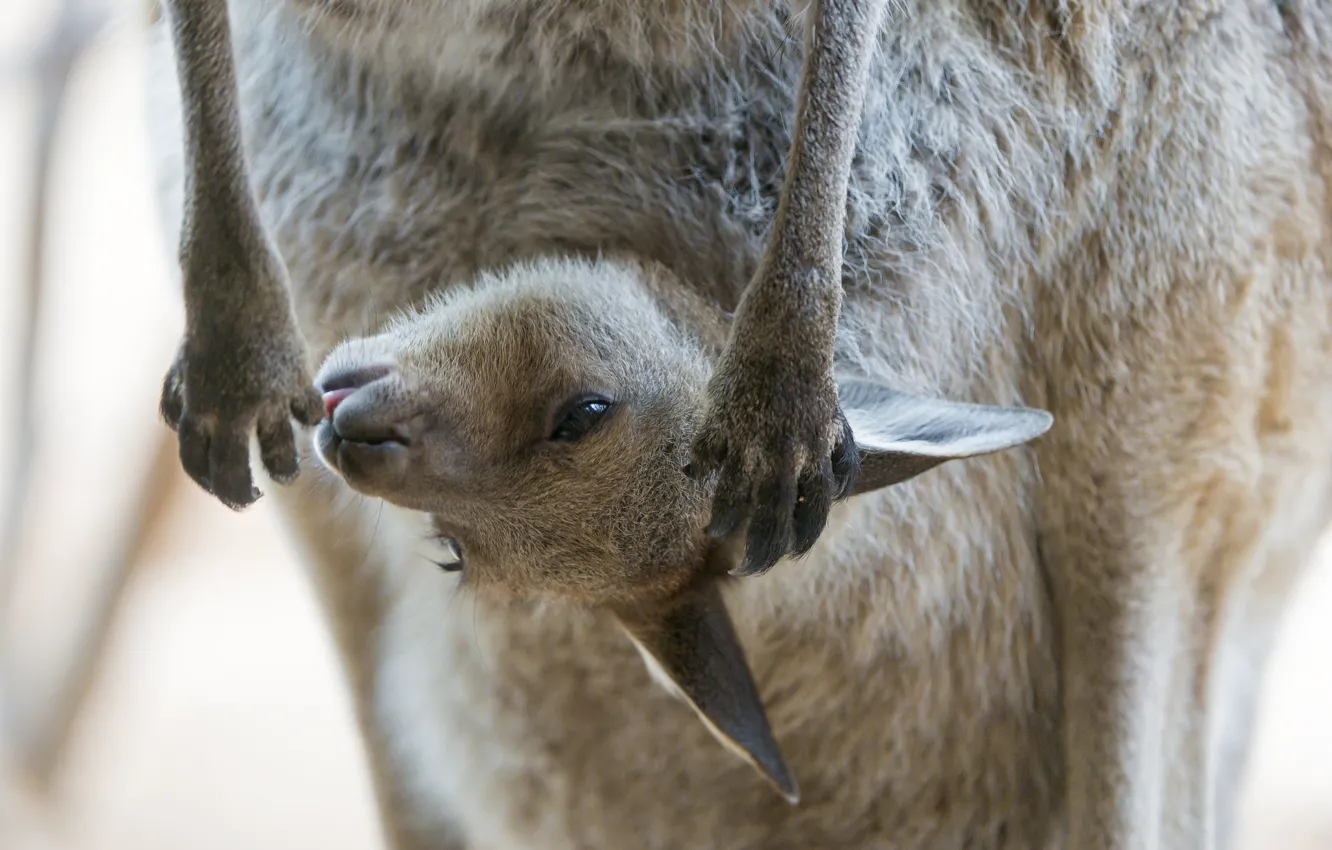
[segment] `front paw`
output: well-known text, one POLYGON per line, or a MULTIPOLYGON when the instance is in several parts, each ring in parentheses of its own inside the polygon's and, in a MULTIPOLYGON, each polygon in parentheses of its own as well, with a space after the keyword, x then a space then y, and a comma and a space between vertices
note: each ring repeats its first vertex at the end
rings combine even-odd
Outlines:
POLYGON ((729 537, 748 519, 745 558, 733 574, 747 576, 765 573, 785 555, 801 556, 815 544, 824 527, 833 502, 849 493, 860 464, 850 427, 838 407, 835 383, 822 367, 806 368, 770 357, 751 358, 728 351, 710 383, 703 421, 692 445, 688 474, 697 479, 719 472, 707 534, 719 538, 729 537))
POLYGON ((179 435, 181 465, 197 484, 235 511, 254 503, 262 495, 253 483, 249 461, 250 434, 257 431, 262 460, 269 474, 280 483, 292 482, 300 472, 291 418, 305 425, 316 425, 323 417, 322 401, 304 366, 304 344, 293 327, 288 332, 269 335, 260 332, 222 335, 203 342, 185 338, 164 381, 160 407, 163 418, 179 435))

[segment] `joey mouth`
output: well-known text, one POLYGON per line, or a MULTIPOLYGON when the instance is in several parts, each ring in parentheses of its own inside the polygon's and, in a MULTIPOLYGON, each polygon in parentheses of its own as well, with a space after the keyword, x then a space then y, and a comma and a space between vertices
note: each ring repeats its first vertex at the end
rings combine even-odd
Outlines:
POLYGON ((376 358, 371 360, 327 365, 316 379, 316 388, 322 395, 325 417, 315 431, 315 446, 321 460, 355 489, 368 495, 389 496, 404 482, 414 449, 416 424, 400 402, 402 380, 391 360, 376 358))
POLYGON ((352 438, 341 435, 332 421, 326 419, 317 427, 315 437, 316 448, 323 462, 354 487, 369 492, 383 490, 394 482, 402 479, 409 467, 411 439, 404 433, 391 432, 380 435, 352 438))

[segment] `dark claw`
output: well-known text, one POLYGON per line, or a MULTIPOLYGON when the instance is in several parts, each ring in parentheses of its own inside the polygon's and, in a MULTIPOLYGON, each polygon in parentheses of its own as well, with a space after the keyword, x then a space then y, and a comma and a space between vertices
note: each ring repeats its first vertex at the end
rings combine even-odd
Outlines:
POLYGON ((839 410, 838 414, 839 432, 835 442, 831 460, 831 473, 835 483, 834 487, 833 500, 839 500, 845 498, 851 494, 860 469, 860 458, 850 424, 839 410))
POLYGON ((239 510, 255 502, 262 495, 254 486, 249 466, 248 440, 246 430, 216 436, 211 447, 210 460, 210 477, 214 485, 213 494, 233 510, 239 510))
POLYGON ((745 559, 740 569, 732 574, 743 576, 754 576, 767 572, 789 551, 792 537, 792 519, 797 500, 797 488, 793 471, 781 470, 774 481, 760 488, 747 534, 745 559))
POLYGON ((161 394, 159 406, 160 414, 168 426, 174 431, 178 431, 183 412, 183 387, 177 370, 173 367, 165 377, 161 394))
POLYGON ((794 508, 794 543, 792 555, 798 557, 807 553, 814 545, 825 527, 835 486, 831 461, 826 457, 817 469, 806 470, 800 481, 798 498, 794 508))
POLYGON ((296 479, 300 472, 298 455, 293 430, 289 419, 283 417, 275 421, 259 427, 258 432, 262 461, 270 476, 279 483, 285 484, 296 479))
POLYGON ((705 533, 714 538, 723 539, 730 536, 748 516, 751 492, 750 481, 737 458, 724 466, 714 495, 712 516, 705 533))
MULTIPOLYGON (((313 387, 308 387, 297 400, 291 404, 291 416, 305 426, 314 426, 323 420, 325 413, 322 397, 318 390, 313 387)), ((288 425, 288 434, 291 429, 288 425)))
POLYGON ((209 463, 211 437, 194 419, 184 414, 179 421, 179 449, 182 466, 191 479, 206 491, 212 493, 209 463))

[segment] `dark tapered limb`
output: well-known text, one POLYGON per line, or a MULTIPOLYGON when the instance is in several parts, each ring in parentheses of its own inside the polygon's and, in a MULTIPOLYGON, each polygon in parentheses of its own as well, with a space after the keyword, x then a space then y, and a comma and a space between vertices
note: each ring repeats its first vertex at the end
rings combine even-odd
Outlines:
POLYGON ((842 245, 847 193, 871 61, 886 4, 884 0, 816 0, 810 5, 806 50, 786 178, 768 243, 755 276, 741 298, 730 338, 711 381, 703 421, 693 445, 690 475, 718 475, 710 534, 726 538, 748 523, 746 553, 740 574, 762 574, 786 554, 807 552, 821 534, 833 499, 850 492, 856 466, 848 463, 850 433, 839 413, 831 363, 841 300, 842 245))
POLYGON ((309 376, 304 343, 295 323, 285 266, 263 226, 247 167, 229 17, 226 0, 168 0, 166 7, 177 64, 183 115, 185 160, 185 205, 181 231, 180 256, 186 314, 186 335, 164 384, 161 408, 166 422, 178 432, 182 465, 193 480, 230 507, 241 509, 259 497, 249 466, 249 443, 257 430, 267 471, 279 482, 290 482, 298 473, 296 446, 288 422, 292 418, 310 426, 322 418, 322 405, 309 376))

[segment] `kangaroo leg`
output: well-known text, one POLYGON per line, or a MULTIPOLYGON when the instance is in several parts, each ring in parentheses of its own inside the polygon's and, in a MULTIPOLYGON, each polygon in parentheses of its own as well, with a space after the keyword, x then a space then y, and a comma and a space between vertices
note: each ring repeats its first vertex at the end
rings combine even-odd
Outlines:
POLYGON ((226 0, 168 0, 167 7, 180 84, 185 128, 186 194, 180 249, 186 317, 186 335, 163 386, 162 415, 179 434, 181 462, 191 478, 230 507, 240 509, 258 498, 249 467, 249 436, 257 429, 264 465, 275 480, 287 483, 299 474, 291 417, 308 426, 322 418, 322 404, 309 376, 304 342, 295 322, 284 265, 261 223, 244 156, 235 69, 226 0))
MULTIPOLYGON (((1137 592, 1107 584, 1098 588, 1094 578, 1076 588, 1056 590, 1062 637, 1061 674, 1065 708, 1064 729, 1069 846, 1095 850, 1153 850, 1161 846, 1161 818, 1165 779, 1162 754, 1167 748, 1167 721, 1173 688, 1172 657, 1183 641, 1181 624, 1189 607, 1187 590, 1155 570, 1143 569, 1130 579, 1137 592)), ((1120 565, 1086 563, 1077 567, 1108 574, 1120 565)))
POLYGON ((821 534, 833 499, 847 493, 857 465, 849 428, 839 413, 831 366, 840 305, 843 228, 851 164, 857 140, 871 58, 886 0, 816 0, 809 8, 811 16, 788 169, 768 244, 756 273, 740 300, 730 338, 709 386, 703 422, 694 442, 689 473, 699 476, 720 472, 708 532, 726 538, 749 519, 743 574, 763 573, 786 554, 806 552, 821 534))
MULTIPOLYGON (((1083 467, 1065 455, 1064 469, 1048 463, 1050 491, 1044 494, 1042 556, 1047 566, 1059 628, 1067 807, 1067 846, 1092 850, 1212 850, 1226 834, 1233 765, 1221 761, 1227 750, 1217 731, 1248 726, 1251 704, 1235 700, 1222 646, 1229 634, 1262 657, 1294 571, 1266 565, 1262 542, 1270 515, 1246 481, 1208 474, 1210 500, 1199 509, 1166 520, 1161 511, 1138 511, 1124 506, 1149 502, 1150 495, 1083 467)), ((1051 445, 1054 457, 1073 445, 1051 445)), ((1281 557, 1282 562, 1302 563, 1304 559, 1281 557)), ((1066 431, 1051 442, 1068 440, 1066 431)), ((1240 660, 1248 668, 1255 658, 1240 660)))

